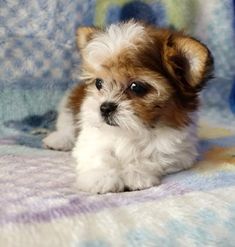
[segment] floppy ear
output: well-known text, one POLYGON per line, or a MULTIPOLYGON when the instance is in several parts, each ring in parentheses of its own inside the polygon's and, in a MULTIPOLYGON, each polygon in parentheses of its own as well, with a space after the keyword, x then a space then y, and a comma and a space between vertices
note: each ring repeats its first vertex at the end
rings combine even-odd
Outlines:
POLYGON ((99 28, 93 27, 79 27, 76 32, 76 39, 77 45, 79 49, 83 49, 87 44, 94 36, 97 33, 101 31, 99 28))
POLYGON ((168 69, 172 73, 178 78, 182 81, 185 82, 193 88, 201 88, 207 80, 212 77, 213 67, 213 59, 211 54, 207 47, 203 44, 197 40, 183 35, 177 34, 173 34, 169 36, 164 48, 164 56, 167 63, 168 69))

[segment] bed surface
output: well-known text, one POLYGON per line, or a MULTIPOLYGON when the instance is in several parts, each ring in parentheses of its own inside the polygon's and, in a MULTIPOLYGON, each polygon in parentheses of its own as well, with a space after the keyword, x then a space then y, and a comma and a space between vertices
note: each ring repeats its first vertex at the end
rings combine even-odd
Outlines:
POLYGON ((111 193, 104 195, 92 195, 77 191, 73 184, 75 180, 74 165, 69 153, 53 151, 13 144, 17 136, 6 139, 1 139, 0 150, 0 189, 1 193, 0 202, 0 246, 112 246, 234 246, 235 210, 235 138, 227 130, 210 127, 210 131, 206 127, 201 128, 201 140, 200 144, 201 152, 200 160, 192 169, 165 177, 160 186, 141 191, 120 193, 111 193), (209 134, 210 138, 206 138, 205 133, 209 134))

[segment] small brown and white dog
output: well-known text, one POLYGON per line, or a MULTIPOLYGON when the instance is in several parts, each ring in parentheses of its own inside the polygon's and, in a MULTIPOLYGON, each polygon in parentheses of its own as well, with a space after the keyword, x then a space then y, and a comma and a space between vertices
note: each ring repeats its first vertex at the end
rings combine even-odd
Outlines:
POLYGON ((77 179, 77 186, 79 190, 95 193, 118 192, 127 189, 132 190, 143 189, 159 184, 161 176, 189 168, 193 165, 197 157, 196 112, 199 105, 198 94, 210 77, 213 69, 213 59, 207 47, 198 41, 181 33, 165 29, 159 29, 133 20, 125 23, 114 24, 103 30, 93 27, 80 27, 77 32, 77 43, 82 55, 81 75, 82 81, 69 92, 63 100, 61 104, 57 121, 56 130, 44 139, 44 144, 49 148, 60 150, 69 150, 73 148, 72 155, 76 159, 77 179))

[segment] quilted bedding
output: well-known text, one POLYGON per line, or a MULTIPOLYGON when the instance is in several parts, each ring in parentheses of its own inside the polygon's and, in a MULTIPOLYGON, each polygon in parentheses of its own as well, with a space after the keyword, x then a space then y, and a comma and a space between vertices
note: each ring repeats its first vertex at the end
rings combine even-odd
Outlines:
POLYGON ((48 1, 40 0, 28 1, 0 0, 0 217, 0 246, 7 247, 36 246, 81 247, 134 246, 143 247, 154 246, 158 247, 179 246, 191 247, 196 246, 235 246, 235 118, 229 108, 228 99, 232 85, 235 63, 234 41, 232 27, 232 1, 202 1, 198 0, 188 1, 138 1, 134 13, 138 18, 138 11, 150 6, 153 12, 140 11, 150 21, 160 25, 173 25, 177 28, 185 28, 196 35, 209 45, 215 55, 217 79, 212 81, 203 93, 199 130, 200 140, 199 144, 200 156, 198 161, 192 169, 165 177, 160 186, 141 191, 120 193, 111 193, 104 195, 94 195, 78 192, 74 186, 75 177, 74 162, 69 153, 46 150, 41 147, 41 139, 53 128, 56 115, 55 109, 66 88, 76 81, 76 68, 80 58, 76 55, 73 37, 75 25, 108 23, 117 21, 119 17, 128 18, 133 6, 127 5, 137 1, 81 1, 48 1), (195 17, 197 12, 195 6, 200 9, 200 18, 195 17), (146 5, 138 5, 140 2, 146 5))

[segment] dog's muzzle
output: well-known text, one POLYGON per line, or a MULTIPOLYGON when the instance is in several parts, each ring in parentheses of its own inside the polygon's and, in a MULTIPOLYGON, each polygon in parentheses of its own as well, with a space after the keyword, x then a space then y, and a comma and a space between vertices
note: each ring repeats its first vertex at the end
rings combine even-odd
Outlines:
POLYGON ((105 122, 109 125, 115 126, 117 125, 113 119, 113 114, 114 114, 116 110, 118 105, 116 103, 112 102, 105 102, 101 104, 100 108, 101 116, 104 118, 105 122))
POLYGON ((108 117, 112 115, 115 111, 117 108, 117 104, 116 104, 112 102, 106 102, 102 103, 100 107, 101 115, 104 117, 108 117))

